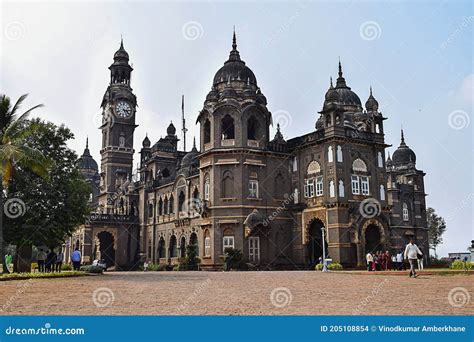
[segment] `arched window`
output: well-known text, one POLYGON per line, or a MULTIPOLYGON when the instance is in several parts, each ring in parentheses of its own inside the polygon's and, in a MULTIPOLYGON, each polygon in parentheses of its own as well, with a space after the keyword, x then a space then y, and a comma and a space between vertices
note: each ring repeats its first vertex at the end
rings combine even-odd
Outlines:
POLYGON ((148 214, 151 219, 154 215, 153 214, 153 204, 151 203, 149 203, 148 208, 148 214))
POLYGON ((321 172, 321 168, 319 163, 317 161, 314 161, 310 162, 307 168, 307 173, 308 175, 315 174, 321 172))
POLYGON ((335 197, 335 188, 334 181, 331 180, 329 184, 329 193, 331 198, 335 197))
POLYGON ((186 239, 183 235, 183 237, 181 237, 180 242, 180 257, 183 258, 186 256, 186 239))
POLYGON ((211 138, 211 125, 209 119, 206 119, 204 125, 204 144, 206 144, 210 142, 211 138))
POLYGON ((169 252, 170 258, 173 258, 178 257, 177 248, 177 240, 175 235, 173 235, 170 237, 169 252))
POLYGON ((298 164, 296 155, 293 159, 292 168, 293 172, 296 172, 298 169, 298 164))
POLYGON ((228 113, 222 120, 221 127, 222 134, 222 138, 223 140, 230 139, 234 139, 235 137, 235 133, 234 120, 228 113))
POLYGON ((330 146, 328 148, 328 161, 329 163, 333 162, 333 148, 334 147, 330 146))
POLYGON ((160 239, 158 245, 158 257, 161 258, 165 258, 166 256, 166 250, 165 241, 163 237, 160 237, 160 239))
POLYGON ((211 239, 209 230, 206 230, 204 234, 204 256, 211 256, 211 239))
POLYGON ((339 180, 339 197, 344 197, 345 195, 344 182, 341 180, 339 180))
POLYGON ((383 201, 385 200, 385 189, 384 185, 380 185, 380 200, 383 201))
POLYGON ((326 127, 327 127, 331 126, 332 122, 331 117, 329 114, 326 116, 326 127))
POLYGON ((169 204, 169 212, 170 214, 174 213, 174 198, 172 194, 170 195, 169 204))
POLYGON ((378 167, 382 168, 383 166, 383 157, 381 152, 379 152, 377 153, 378 167))
POLYGON ((166 196, 163 204, 163 211, 165 215, 170 213, 169 210, 168 198, 166 196))
POLYGON ((247 124, 247 136, 249 140, 257 140, 258 132, 259 125, 257 119, 253 116, 252 116, 248 119, 247 124))
POLYGON ((378 124, 376 124, 375 128, 375 132, 378 133, 380 133, 380 125, 378 124))
POLYGON ((163 201, 161 197, 160 197, 158 205, 158 215, 163 215, 163 201))
POLYGON ((205 176, 204 187, 204 200, 206 200, 208 201, 210 197, 210 180, 209 175, 207 175, 205 176))
POLYGON ((406 203, 403 203, 403 214, 402 212, 403 216, 403 221, 407 221, 409 220, 409 216, 408 207, 406 203))
POLYGON ((233 197, 233 188, 234 186, 233 181, 232 172, 228 170, 227 170, 223 172, 222 187, 222 192, 221 194, 222 198, 229 198, 233 197))
POLYGON ((353 171, 358 172, 367 172, 367 167, 365 163, 362 159, 358 158, 354 160, 352 165, 353 171))
POLYGON ((125 133, 121 133, 120 137, 119 138, 119 147, 125 147, 125 144, 126 140, 124 134, 125 133))
POLYGON ((337 162, 343 162, 343 159, 342 148, 339 144, 337 147, 337 162))
POLYGON ((196 246, 196 254, 199 255, 199 251, 198 238, 196 233, 194 232, 190 234, 189 245, 196 246))
POLYGON ((178 201, 178 212, 181 212, 186 209, 184 207, 185 199, 185 194, 183 190, 181 190, 179 194, 178 201))

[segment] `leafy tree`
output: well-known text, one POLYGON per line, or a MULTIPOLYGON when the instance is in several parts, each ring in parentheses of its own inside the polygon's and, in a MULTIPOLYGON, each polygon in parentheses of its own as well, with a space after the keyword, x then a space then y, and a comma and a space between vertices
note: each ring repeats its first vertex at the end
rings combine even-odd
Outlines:
MULTIPOLYGON (((0 175, 1 179, 0 186, 0 207, 3 212, 4 206, 3 198, 4 194, 4 189, 8 187, 16 169, 20 166, 24 168, 32 171, 41 176, 46 177, 48 173, 48 168, 49 164, 46 158, 36 149, 26 144, 26 139, 34 133, 34 126, 26 125, 29 114, 34 110, 42 106, 41 104, 33 107, 22 114, 17 113, 23 101, 26 99, 27 95, 22 95, 12 107, 11 105, 10 98, 4 95, 0 95, 0 175)), ((7 269, 3 259, 4 253, 4 238, 3 213, 0 216, 0 256, 4 273, 7 269)))
POLYGON ((186 256, 180 260, 179 266, 179 270, 198 270, 199 263, 201 262, 199 258, 198 257, 198 246, 196 245, 189 245, 187 246, 186 247, 186 256))
POLYGON ((434 250, 435 257, 437 257, 436 253, 436 249, 438 245, 442 243, 442 235, 446 230, 446 225, 444 217, 439 216, 435 213, 435 209, 428 207, 427 211, 428 235, 429 247, 434 250))
POLYGON ((5 222, 6 229, 5 240, 17 246, 17 261, 15 265, 18 271, 29 271, 32 245, 40 246, 45 245, 52 249, 61 245, 64 241, 79 225, 84 223, 85 216, 89 211, 88 201, 90 188, 76 167, 77 156, 75 152, 66 146, 66 142, 74 137, 72 132, 63 125, 58 127, 52 123, 34 119, 26 124, 26 126, 35 127, 35 134, 27 138, 27 145, 42 152, 45 157, 53 162, 48 179, 41 177, 28 169, 19 167, 20 172, 16 172, 8 190, 8 198, 20 198, 25 204, 26 209, 23 215, 14 219, 6 217, 5 222))

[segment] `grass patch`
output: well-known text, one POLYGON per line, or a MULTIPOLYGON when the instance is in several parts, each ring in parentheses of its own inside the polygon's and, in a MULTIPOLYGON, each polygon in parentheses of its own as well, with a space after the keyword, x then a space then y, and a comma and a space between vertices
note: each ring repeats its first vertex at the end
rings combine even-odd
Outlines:
POLYGON ((18 273, 0 274, 0 281, 16 280, 29 279, 56 278, 62 278, 73 277, 84 276, 88 274, 80 271, 66 271, 59 273, 41 273, 37 272, 33 273, 18 273))

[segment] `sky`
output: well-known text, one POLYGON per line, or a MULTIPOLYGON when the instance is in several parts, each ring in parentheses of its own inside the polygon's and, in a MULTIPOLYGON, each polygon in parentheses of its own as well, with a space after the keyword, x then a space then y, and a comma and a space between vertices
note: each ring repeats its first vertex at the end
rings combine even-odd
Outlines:
POLYGON ((447 220, 447 229, 443 243, 438 249, 438 255, 446 256, 448 252, 464 252, 473 238, 473 117, 473 33, 474 15, 471 1, 448 1, 372 2, 325 1, 307 2, 133 2, 103 1, 0 2, 0 91, 14 99, 25 93, 30 93, 24 108, 43 102, 45 107, 35 112, 35 116, 69 127, 76 135, 69 145, 81 155, 88 135, 91 152, 99 162, 101 111, 99 107, 110 77, 108 68, 122 36, 134 69, 131 82, 138 101, 134 147, 138 153, 146 133, 153 143, 166 134, 166 128, 171 120, 180 130, 181 94, 185 94, 185 110, 188 128, 188 150, 194 136, 199 140, 196 118, 210 89, 215 72, 223 65, 231 48, 232 30, 236 28, 238 48, 242 58, 254 72, 275 121, 281 124, 284 137, 289 138, 311 132, 322 107, 330 76, 337 77, 337 64, 340 57, 347 83, 365 103, 371 86, 384 116, 389 119, 384 122, 385 138, 391 154, 400 144, 400 127, 404 128, 406 143, 417 153, 417 168, 426 172, 425 183, 428 205, 447 220))

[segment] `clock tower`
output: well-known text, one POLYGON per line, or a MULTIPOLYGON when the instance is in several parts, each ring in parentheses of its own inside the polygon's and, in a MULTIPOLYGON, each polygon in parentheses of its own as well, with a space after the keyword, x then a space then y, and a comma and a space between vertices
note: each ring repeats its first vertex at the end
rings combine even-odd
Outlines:
POLYGON ((103 213, 113 213, 120 190, 123 184, 132 177, 133 159, 134 150, 133 147, 133 135, 136 127, 135 122, 136 107, 137 105, 136 97, 133 93, 130 84, 132 68, 129 64, 129 56, 124 48, 122 39, 120 47, 114 55, 114 61, 109 68, 110 72, 110 83, 104 95, 101 106, 102 110, 102 124, 100 128, 102 132, 101 164, 99 205, 103 213))

